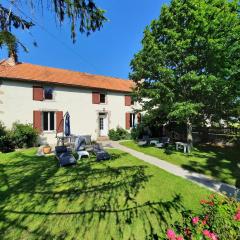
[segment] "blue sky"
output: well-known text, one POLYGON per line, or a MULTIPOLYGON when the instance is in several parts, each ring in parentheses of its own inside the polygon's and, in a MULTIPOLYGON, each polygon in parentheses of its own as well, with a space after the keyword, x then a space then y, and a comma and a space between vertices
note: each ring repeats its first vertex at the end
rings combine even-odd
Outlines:
MULTIPOLYGON (((153 0, 96 0, 97 5, 106 10, 106 15, 109 20, 100 31, 95 32, 88 37, 78 34, 77 38, 77 42, 73 44, 70 37, 70 32, 67 21, 60 29, 52 15, 46 12, 43 16, 34 12, 33 18, 37 21, 38 25, 33 28, 30 33, 19 31, 17 33, 18 38, 28 47, 29 52, 25 53, 19 50, 19 60, 25 62, 79 71, 123 78, 127 78, 130 71, 129 64, 134 55, 141 47, 141 41, 144 29, 151 21, 159 16, 161 7, 165 3, 169 1, 153 0), (38 47, 33 46, 33 40, 37 41, 38 47), (43 29, 38 26, 43 26, 43 29)), ((7 57, 6 51, 0 49, 0 59, 7 57)), ((19 5, 22 11, 29 14, 29 10, 19 5)), ((4 6, 9 6, 6 0, 2 0, 4 6)))

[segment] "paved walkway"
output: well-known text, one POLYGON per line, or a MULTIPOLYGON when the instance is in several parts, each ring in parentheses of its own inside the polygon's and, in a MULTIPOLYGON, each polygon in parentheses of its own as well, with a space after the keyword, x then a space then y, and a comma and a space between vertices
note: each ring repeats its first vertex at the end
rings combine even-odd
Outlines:
MULTIPOLYGON (((189 171, 175 165, 151 156, 126 147, 119 144, 119 142, 111 141, 106 141, 108 142, 103 142, 103 146, 112 148, 116 148, 123 151, 128 153, 146 162, 156 166, 168 172, 177 176, 179 176, 192 181, 213 191, 227 194, 228 196, 232 196, 236 194, 237 190, 236 187, 230 185, 225 183, 220 182, 209 177, 205 175, 194 172, 189 171)), ((240 192, 238 192, 238 199, 240 199, 240 192)))

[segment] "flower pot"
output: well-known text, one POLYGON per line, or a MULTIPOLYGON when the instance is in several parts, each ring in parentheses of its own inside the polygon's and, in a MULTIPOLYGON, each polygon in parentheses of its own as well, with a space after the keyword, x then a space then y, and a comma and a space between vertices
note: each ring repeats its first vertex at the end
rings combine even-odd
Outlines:
POLYGON ((50 154, 51 152, 51 147, 50 146, 47 146, 43 147, 43 153, 46 154, 50 154))

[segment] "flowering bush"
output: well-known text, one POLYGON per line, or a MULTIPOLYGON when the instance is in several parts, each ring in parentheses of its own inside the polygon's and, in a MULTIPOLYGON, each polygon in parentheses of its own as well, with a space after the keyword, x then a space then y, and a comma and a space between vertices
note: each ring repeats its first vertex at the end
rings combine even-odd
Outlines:
POLYGON ((214 195, 210 195, 207 199, 203 199, 199 202, 202 206, 202 213, 197 215, 194 214, 190 211, 182 211, 182 222, 175 222, 174 226, 168 229, 166 235, 168 240, 226 240, 233 240, 240 239, 240 203, 234 199, 223 196, 214 195))

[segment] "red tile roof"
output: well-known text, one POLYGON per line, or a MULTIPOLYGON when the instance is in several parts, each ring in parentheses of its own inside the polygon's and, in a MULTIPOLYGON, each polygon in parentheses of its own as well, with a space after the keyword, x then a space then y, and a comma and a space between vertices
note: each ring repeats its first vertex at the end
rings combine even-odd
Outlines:
POLYGON ((117 78, 103 76, 84 73, 67 70, 55 68, 48 67, 26 63, 19 63, 13 66, 9 65, 6 59, 0 62, 0 78, 4 78, 13 79, 21 81, 35 81, 39 82, 57 84, 88 88, 99 89, 103 89, 115 91, 126 92, 131 92, 134 85, 133 81, 129 80, 125 80, 117 78))

